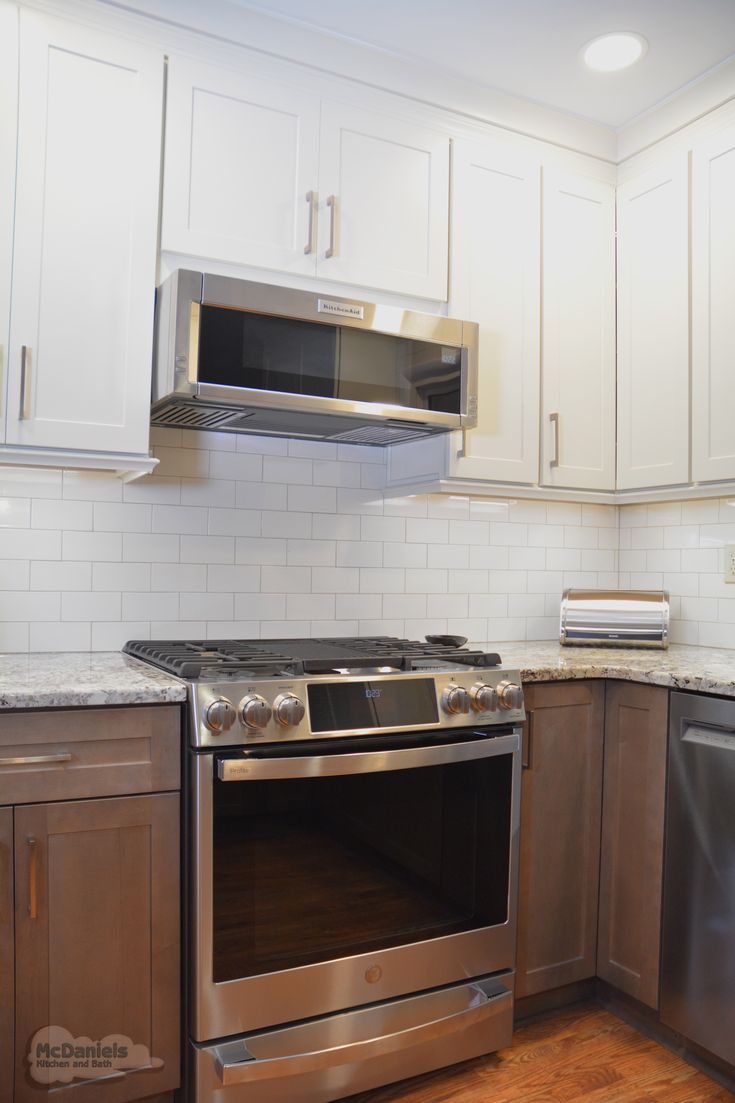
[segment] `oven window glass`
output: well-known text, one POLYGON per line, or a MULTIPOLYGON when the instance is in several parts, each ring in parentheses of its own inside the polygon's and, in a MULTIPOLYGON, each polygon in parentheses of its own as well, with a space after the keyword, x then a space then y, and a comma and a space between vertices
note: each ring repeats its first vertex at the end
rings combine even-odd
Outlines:
POLYGON ((311 779, 214 782, 213 893, 213 980, 217 982, 249 977, 504 923, 508 909, 512 756, 504 755, 492 759, 395 771, 311 779))
POLYGON ((201 306, 198 360, 198 381, 217 385, 402 406, 407 408, 459 414, 461 398, 461 349, 341 326, 257 314, 208 305, 201 306))

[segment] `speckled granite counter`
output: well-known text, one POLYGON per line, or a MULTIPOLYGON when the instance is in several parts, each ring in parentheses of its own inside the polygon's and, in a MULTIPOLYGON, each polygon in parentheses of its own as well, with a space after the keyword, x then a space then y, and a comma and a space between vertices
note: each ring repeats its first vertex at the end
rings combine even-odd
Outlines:
POLYGON ((667 651, 612 648, 563 647, 554 642, 499 642, 479 644, 488 651, 498 651, 505 667, 520 669, 522 680, 526 683, 595 678, 617 679, 735 697, 735 650, 678 645, 671 645, 667 651))
POLYGON ((186 698, 186 687, 181 681, 118 652, 0 654, 0 710, 170 703, 183 702, 186 698))

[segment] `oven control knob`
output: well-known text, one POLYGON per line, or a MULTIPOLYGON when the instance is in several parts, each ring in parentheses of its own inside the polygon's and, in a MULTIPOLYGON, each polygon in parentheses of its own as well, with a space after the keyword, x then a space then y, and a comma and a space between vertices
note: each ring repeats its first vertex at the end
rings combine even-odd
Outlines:
POLYGON ((523 694, 521 686, 510 682, 501 682, 497 688, 498 701, 501 708, 507 710, 517 710, 523 707, 523 694))
POLYGON ((470 693, 473 709, 480 713, 497 711, 498 703, 498 696, 496 691, 492 686, 482 683, 478 683, 472 687, 470 693))
POLYGON ((243 725, 252 729, 261 729, 266 727, 272 718, 272 708, 262 696, 255 694, 249 694, 241 701, 239 707, 239 715, 243 725))
POLYGON ((274 711, 277 722, 286 727, 290 727, 297 726, 303 719, 305 715, 305 705, 294 695, 289 693, 278 696, 274 702, 274 711))
POLYGON ((471 707, 470 694, 463 688, 459 686, 451 686, 444 690, 442 697, 442 707, 446 713, 453 714, 468 713, 471 707))
POLYGON ((207 706, 204 712, 203 718, 205 726, 215 734, 229 731, 237 719, 237 713, 233 705, 227 699, 219 698, 207 706))

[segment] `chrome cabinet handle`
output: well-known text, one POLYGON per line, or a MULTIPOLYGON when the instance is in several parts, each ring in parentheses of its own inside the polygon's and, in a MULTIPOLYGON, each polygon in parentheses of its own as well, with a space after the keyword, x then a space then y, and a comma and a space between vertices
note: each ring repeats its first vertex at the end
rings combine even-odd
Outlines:
POLYGON ((38 840, 33 836, 28 836, 26 842, 27 842, 29 857, 29 881, 28 912, 30 919, 34 920, 38 918, 38 895, 37 891, 38 855, 38 840))
POLYGON ((316 252, 317 248, 318 216, 318 192, 311 190, 306 193, 306 200, 309 205, 308 240, 303 252, 308 255, 316 252))
POLYGON ((337 256, 339 247, 338 229, 339 209, 339 200, 337 195, 330 195, 327 199, 327 206, 330 207, 330 243, 325 255, 326 258, 332 258, 337 256))
POLYGON ((549 465, 551 468, 555 468, 559 466, 559 413, 550 413, 549 419, 553 427, 554 433, 554 453, 549 465))
POLYGON ((58 754, 0 758, 0 767, 44 764, 53 763, 62 763, 72 761, 72 753, 60 753, 58 754))
POLYGON ((20 421, 29 419, 29 388, 31 372, 28 353, 29 351, 27 345, 21 345, 21 369, 20 392, 20 401, 18 418, 20 421))

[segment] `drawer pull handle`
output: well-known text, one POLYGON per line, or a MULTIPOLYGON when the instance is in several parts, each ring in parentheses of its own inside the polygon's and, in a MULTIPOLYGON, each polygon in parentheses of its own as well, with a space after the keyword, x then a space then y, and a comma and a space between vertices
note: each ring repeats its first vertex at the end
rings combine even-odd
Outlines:
POLYGON ((33 835, 26 838, 29 851, 29 891, 28 912, 30 919, 36 920, 38 915, 37 877, 38 863, 38 841, 33 835))
POLYGON ((11 766, 32 765, 68 762, 72 760, 72 753, 60 753, 57 754, 17 757, 0 758, 0 767, 11 766))

